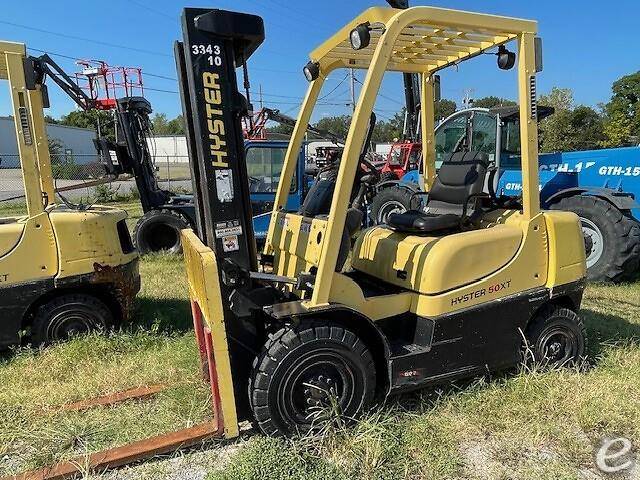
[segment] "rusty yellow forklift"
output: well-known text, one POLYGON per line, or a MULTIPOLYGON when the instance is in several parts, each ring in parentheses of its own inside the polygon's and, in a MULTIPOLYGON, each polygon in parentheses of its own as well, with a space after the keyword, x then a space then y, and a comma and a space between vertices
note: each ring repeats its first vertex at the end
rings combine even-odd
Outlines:
POLYGON ((540 210, 538 188, 536 74, 541 68, 541 42, 536 39, 537 24, 533 21, 428 7, 406 9, 370 8, 313 51, 303 72, 310 84, 297 121, 282 170, 264 251, 259 258, 255 251, 240 122, 247 101, 238 91, 235 69, 241 67, 247 77, 246 61, 263 40, 263 26, 260 17, 217 10, 187 9, 183 18, 184 40, 176 48, 198 214, 198 232, 182 231, 196 330, 204 365, 208 368, 218 421, 228 437, 237 434, 239 418, 253 418, 264 433, 279 435, 308 430, 330 404, 348 417, 358 414, 377 397, 514 366, 522 360, 524 343, 536 361, 559 365, 577 361, 584 353, 584 334, 579 312, 585 277, 585 255, 579 220, 574 213, 540 210), (488 156, 480 151, 453 153, 435 173, 433 77, 436 72, 484 53, 496 53, 499 68, 506 70, 517 65, 522 149, 523 204, 510 209, 502 207, 484 189, 491 171, 488 156), (388 224, 360 230, 362 185, 375 180, 366 172, 364 155, 376 120, 371 113, 386 71, 420 74, 426 194, 419 209, 390 217, 388 224), (303 136, 326 77, 337 68, 362 69, 366 74, 333 188, 311 190, 299 212, 288 212, 285 206, 303 136))
MULTIPOLYGON (((140 284, 137 253, 133 247, 125 221, 127 214, 123 210, 100 206, 74 206, 56 201, 43 109, 49 106, 45 78, 56 74, 46 59, 29 57, 23 43, 0 42, 0 79, 8 81, 25 194, 27 215, 0 219, 0 350, 19 343, 23 332, 36 344, 65 339, 74 334, 106 329, 127 317, 140 284)), ((65 88, 65 75, 59 71, 62 75, 61 87, 65 88)))

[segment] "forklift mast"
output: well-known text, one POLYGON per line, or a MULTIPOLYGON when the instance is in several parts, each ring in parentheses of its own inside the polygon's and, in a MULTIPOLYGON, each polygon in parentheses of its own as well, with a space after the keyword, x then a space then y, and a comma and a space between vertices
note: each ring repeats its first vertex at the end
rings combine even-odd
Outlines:
POLYGON ((215 9, 186 8, 183 13, 183 42, 176 42, 175 50, 185 122, 195 200, 198 237, 213 250, 221 265, 232 265, 245 272, 257 270, 257 256, 253 229, 249 187, 241 120, 248 112, 248 102, 238 89, 236 68, 244 67, 246 77, 246 61, 264 40, 264 26, 261 17, 215 9))
MULTIPOLYGON (((418 141, 418 125, 420 96, 419 81, 418 75, 414 73, 403 73, 403 80, 405 95, 406 112, 403 136, 405 140, 418 141)), ((404 9, 409 8, 409 0, 386 0, 392 8, 404 9)))
POLYGON ((243 66, 246 79, 246 61, 264 40, 264 27, 262 19, 257 16, 214 9, 185 8, 182 15, 183 42, 177 41, 174 48, 182 102, 194 195, 197 234, 201 241, 211 249, 216 258, 218 279, 208 279, 219 282, 222 297, 222 313, 228 344, 228 348, 238 415, 244 418, 249 410, 245 381, 251 370, 251 360, 259 348, 257 325, 253 324, 250 309, 255 306, 242 292, 250 292, 253 284, 249 273, 257 271, 257 255, 253 227, 248 177, 241 120, 248 112, 248 102, 238 90, 236 68, 243 66))
POLYGON ((116 141, 104 138, 97 139, 96 145, 108 174, 118 175, 126 173, 134 176, 142 207, 145 213, 169 202, 171 198, 171 193, 160 188, 155 174, 153 161, 147 140, 152 137, 150 115, 152 111, 151 104, 144 97, 125 97, 116 100, 117 107, 115 111, 116 125, 116 141), (115 151, 118 165, 113 165, 111 157, 111 151, 115 151))

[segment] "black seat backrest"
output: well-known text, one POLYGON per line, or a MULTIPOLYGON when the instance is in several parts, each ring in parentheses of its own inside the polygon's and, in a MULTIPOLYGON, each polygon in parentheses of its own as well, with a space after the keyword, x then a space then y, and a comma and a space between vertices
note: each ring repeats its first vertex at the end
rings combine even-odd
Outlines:
POLYGON ((465 204, 471 196, 482 192, 485 184, 485 179, 490 162, 487 153, 473 151, 469 152, 456 152, 443 162, 429 192, 428 201, 428 206, 432 206, 432 202, 461 206, 465 204))

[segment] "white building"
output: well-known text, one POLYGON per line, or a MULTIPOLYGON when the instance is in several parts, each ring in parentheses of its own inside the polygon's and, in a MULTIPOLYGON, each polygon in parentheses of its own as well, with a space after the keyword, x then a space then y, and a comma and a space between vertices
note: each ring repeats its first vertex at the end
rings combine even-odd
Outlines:
MULTIPOLYGON (((47 124, 47 134, 50 141, 54 141, 61 146, 61 151, 67 159, 72 157, 77 164, 84 164, 94 162, 98 159, 93 141, 96 137, 96 132, 90 129, 54 124, 47 124)), ((14 121, 12 117, 0 117, 0 168, 20 168, 16 135, 15 130, 14 121)))
POLYGON ((172 136, 155 136, 147 139, 149 150, 156 162, 167 163, 188 163, 189 160, 186 141, 186 137, 184 135, 172 136))

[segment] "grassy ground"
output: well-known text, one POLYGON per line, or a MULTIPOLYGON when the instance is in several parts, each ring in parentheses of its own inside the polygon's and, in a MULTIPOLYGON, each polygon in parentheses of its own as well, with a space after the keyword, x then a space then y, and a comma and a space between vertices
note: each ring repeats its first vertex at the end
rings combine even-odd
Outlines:
POLYGON ((224 471, 213 471, 209 479, 288 478, 315 479, 328 478, 491 478, 546 479, 597 478, 593 454, 605 437, 626 436, 637 448, 640 443, 640 287, 637 283, 618 287, 593 285, 588 288, 583 310, 588 329, 590 360, 579 369, 548 372, 532 371, 491 379, 486 379, 397 399, 350 429, 337 429, 321 438, 294 442, 256 437, 250 439, 224 471))
MULTIPOLYGON (((550 372, 525 372, 483 379, 391 400, 350 429, 335 428, 319 437, 290 440, 269 439, 253 433, 232 447, 233 455, 227 453, 223 469, 206 461, 210 479, 297 478, 308 480, 330 478, 384 479, 389 478, 513 478, 532 479, 597 478, 593 454, 604 437, 623 435, 640 447, 640 282, 616 287, 589 285, 582 311, 588 328, 589 361, 579 369, 550 372)), ((143 288, 138 299, 136 317, 130 325, 106 337, 90 336, 37 351, 25 349, 0 357, 0 476, 190 425, 208 418, 208 390, 201 384, 194 338, 190 329, 190 315, 181 257, 151 256, 142 261, 143 288), (57 405, 128 388, 159 383, 170 388, 152 401, 96 409, 82 413, 59 412, 57 405)), ((182 478, 155 466, 148 478, 182 478)), ((208 451, 217 459, 231 448, 213 443, 208 451)), ((123 206, 131 210, 131 224, 142 214, 135 202, 123 206)), ((144 478, 139 472, 129 478, 144 478)))

